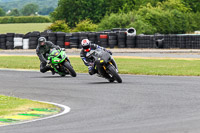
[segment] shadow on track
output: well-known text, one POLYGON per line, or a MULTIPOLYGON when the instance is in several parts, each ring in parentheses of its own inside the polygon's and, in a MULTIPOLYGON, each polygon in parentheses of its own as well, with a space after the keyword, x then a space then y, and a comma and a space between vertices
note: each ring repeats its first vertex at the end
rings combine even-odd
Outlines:
POLYGON ((60 78, 74 78, 70 76, 60 77, 62 76, 41 76, 39 77, 31 77, 34 78, 45 78, 49 79, 60 78))
POLYGON ((87 84, 119 84, 116 82, 111 82, 113 83, 109 82, 91 82, 87 84))

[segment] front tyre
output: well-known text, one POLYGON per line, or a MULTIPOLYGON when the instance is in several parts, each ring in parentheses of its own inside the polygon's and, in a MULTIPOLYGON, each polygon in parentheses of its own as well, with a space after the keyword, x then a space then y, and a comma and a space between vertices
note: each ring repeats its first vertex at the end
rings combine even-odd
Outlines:
POLYGON ((76 73, 72 67, 69 62, 65 62, 64 64, 66 70, 67 68, 67 70, 72 77, 76 77, 76 73))
POLYGON ((111 65, 109 65, 107 69, 109 69, 107 70, 111 72, 110 73, 114 78, 115 79, 116 79, 118 83, 122 83, 122 79, 121 78, 116 71, 116 69, 111 65))

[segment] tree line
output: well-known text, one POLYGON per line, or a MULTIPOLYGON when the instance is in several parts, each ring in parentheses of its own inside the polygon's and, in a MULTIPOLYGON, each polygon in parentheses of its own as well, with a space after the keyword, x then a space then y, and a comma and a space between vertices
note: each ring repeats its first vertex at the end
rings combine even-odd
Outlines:
POLYGON ((52 7, 48 7, 46 6, 41 9, 40 9, 38 5, 33 3, 29 3, 31 4, 27 4, 20 9, 16 8, 14 8, 10 10, 5 11, 3 8, 0 8, 0 16, 30 16, 39 15, 37 14, 42 15, 49 15, 49 13, 54 11, 55 8, 51 6, 52 7))
POLYGON ((158 33, 169 34, 179 34, 188 32, 192 32, 196 30, 200 30, 200 4, 199 0, 108 0, 63 0, 58 0, 58 7, 52 12, 50 16, 53 21, 60 20, 65 20, 68 26, 72 28, 76 26, 86 20, 91 20, 94 24, 98 25, 96 30, 104 30, 118 27, 123 28, 134 27, 138 29, 138 33, 151 34, 158 33))

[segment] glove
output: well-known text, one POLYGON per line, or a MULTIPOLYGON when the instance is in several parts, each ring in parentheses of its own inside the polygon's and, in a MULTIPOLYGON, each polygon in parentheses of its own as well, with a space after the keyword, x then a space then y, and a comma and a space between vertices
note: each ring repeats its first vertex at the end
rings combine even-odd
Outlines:
POLYGON ((50 60, 48 60, 46 61, 47 65, 51 63, 50 60))
POLYGON ((90 64, 88 65, 93 67, 94 65, 94 63, 88 63, 90 64))
POLYGON ((106 51, 111 55, 112 55, 112 52, 109 50, 106 51))

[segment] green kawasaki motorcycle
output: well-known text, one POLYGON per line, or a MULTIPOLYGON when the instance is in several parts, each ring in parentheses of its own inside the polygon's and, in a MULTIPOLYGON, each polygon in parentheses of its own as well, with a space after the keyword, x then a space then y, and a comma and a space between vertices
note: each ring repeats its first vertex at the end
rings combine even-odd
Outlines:
POLYGON ((59 74, 60 76, 64 76, 69 74, 73 77, 76 77, 76 73, 73 68, 71 64, 69 59, 66 54, 65 51, 54 49, 53 48, 50 52, 49 56, 48 54, 48 59, 50 62, 51 67, 55 70, 55 72, 59 74))

